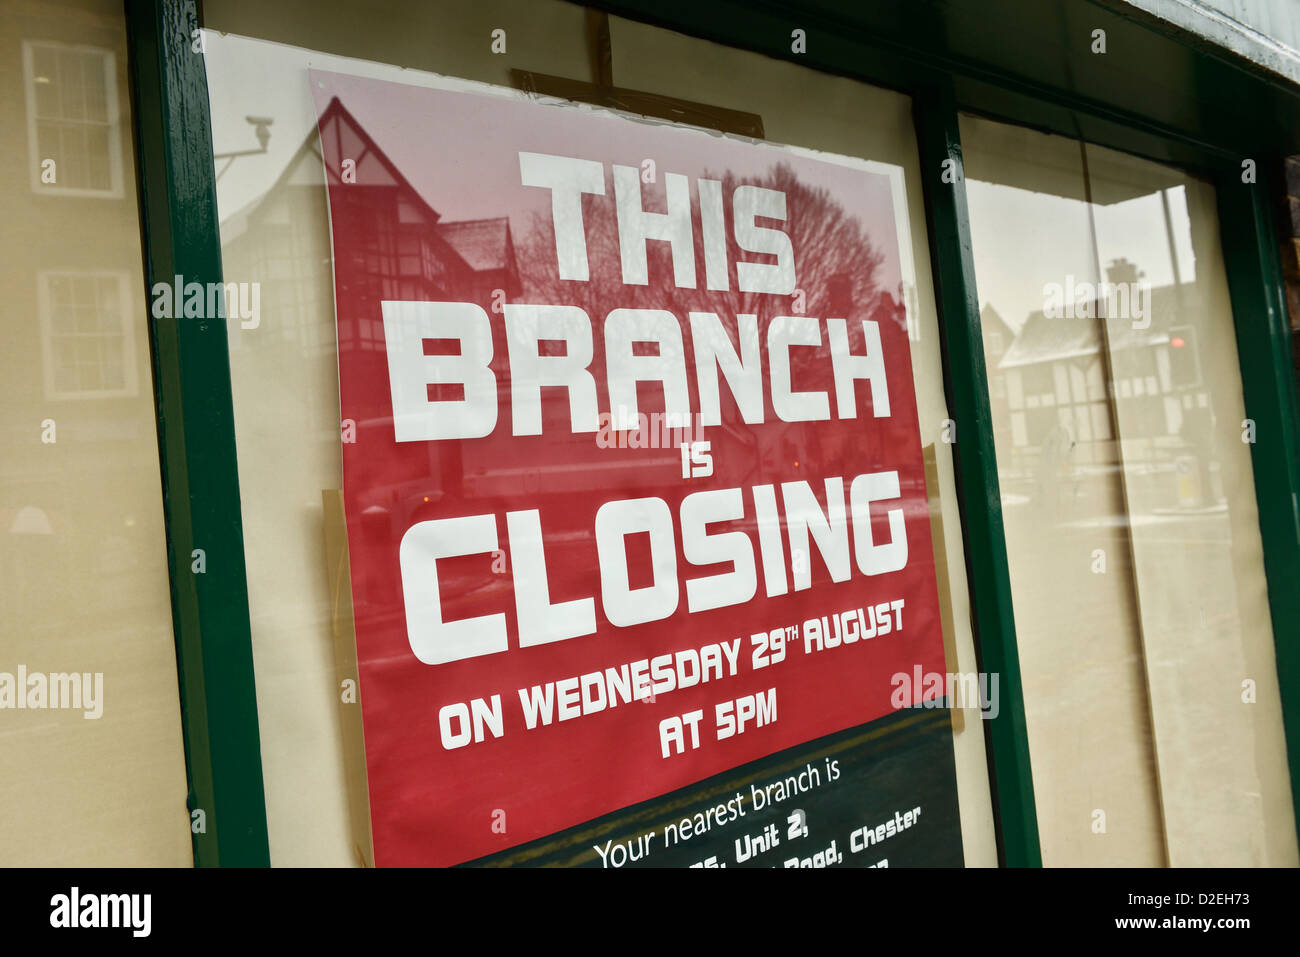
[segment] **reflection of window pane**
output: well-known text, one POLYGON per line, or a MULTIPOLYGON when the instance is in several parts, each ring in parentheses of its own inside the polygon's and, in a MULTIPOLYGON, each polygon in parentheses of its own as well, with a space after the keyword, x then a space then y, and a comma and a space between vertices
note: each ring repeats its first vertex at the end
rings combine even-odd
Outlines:
POLYGON ((86 391, 96 391, 104 388, 102 373, 99 363, 89 363, 82 366, 80 372, 80 388, 86 391))
POLYGON ((50 288, 51 300, 54 305, 67 305, 71 303, 72 299, 72 290, 69 281, 63 277, 53 277, 50 282, 50 288))
POLYGON ((1014 412, 1011 416, 1011 422, 1013 442, 1017 446, 1023 446, 1028 444, 1028 436, 1026 428, 1024 412, 1014 412))
POLYGON ((51 81, 49 82, 36 82, 35 89, 36 117, 42 117, 56 116, 59 112, 59 98, 56 85, 51 81))
POLYGON ((60 134, 57 124, 43 121, 37 124, 37 156, 38 164, 46 159, 54 159, 57 165, 61 162, 62 155, 60 134))
POLYGON ((1164 400, 1164 409, 1166 424, 1166 430, 1168 435, 1176 435, 1181 427, 1182 419, 1182 414, 1181 407, 1177 399, 1167 396, 1164 400))
POLYGON ((1066 365, 1062 363, 1056 363, 1052 367, 1057 402, 1064 404, 1070 402, 1068 372, 1066 365))
POLYGON ((97 305, 101 310, 115 308, 119 301, 120 286, 113 278, 104 277, 99 279, 96 284, 97 298, 97 305))
POLYGON ((1072 365, 1069 370, 1072 397, 1075 403, 1084 402, 1088 399, 1085 377, 1083 371, 1077 366, 1072 365))
POLYGON ((125 385, 123 367, 124 344, 122 335, 105 336, 101 341, 101 357, 102 387, 106 389, 122 389, 125 385))
POLYGON ((56 179, 53 183, 41 182, 42 187, 58 190, 81 190, 112 191, 118 168, 113 144, 115 129, 109 124, 111 59, 105 51, 64 49, 54 44, 33 44, 31 48, 30 71, 27 81, 35 102, 35 128, 33 166, 38 167, 45 158, 56 162, 56 179))
POLYGON ((1106 397, 1107 391, 1103 377, 1100 362, 1094 360, 1088 367, 1086 373, 1087 378, 1088 396, 1090 400, 1100 400, 1106 397))
POLYGON ((84 132, 81 127, 64 124, 60 131, 62 160, 58 169, 58 184, 72 188, 84 188, 87 179, 84 132))
POLYGON ((36 95, 37 115, 41 117, 61 115, 57 81, 57 65, 53 50, 47 47, 34 47, 32 60, 33 68, 33 81, 36 95))
POLYGON ((81 73, 81 62, 83 58, 78 53, 66 52, 59 57, 59 71, 58 82, 62 98, 62 115, 64 119, 81 120, 85 119, 85 96, 81 73))
POLYGON ((55 340, 55 366, 56 380, 60 391, 66 391, 73 387, 68 384, 75 366, 75 344, 73 340, 64 338, 55 340))
POLYGON ((106 190, 111 188, 109 132, 108 127, 91 127, 84 130, 86 145, 87 178, 85 184, 87 188, 106 190))
POLYGON ((98 343, 93 339, 83 338, 75 340, 76 357, 78 366, 83 367, 91 365, 98 365, 99 355, 98 343))
POLYGON ((121 390, 125 385, 123 368, 120 359, 116 357, 111 357, 105 361, 103 368, 103 383, 105 389, 121 390))
POLYGON ((1104 403, 1095 403, 1090 406, 1090 412, 1093 432, 1097 440, 1109 440, 1112 436, 1110 428, 1110 418, 1108 406, 1104 403))
POLYGON ((1082 406, 1074 407, 1076 439, 1081 442, 1089 442, 1093 438, 1089 420, 1088 409, 1082 406))
POLYGON ((87 119, 100 123, 106 123, 108 119, 107 110, 107 94, 104 76, 104 63, 97 54, 86 54, 84 62, 85 103, 87 119))

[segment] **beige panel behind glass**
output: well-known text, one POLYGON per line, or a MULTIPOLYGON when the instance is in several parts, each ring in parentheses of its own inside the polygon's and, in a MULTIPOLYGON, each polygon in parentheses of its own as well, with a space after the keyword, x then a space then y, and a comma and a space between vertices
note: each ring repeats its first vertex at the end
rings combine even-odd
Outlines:
POLYGON ((166 555, 130 122, 125 28, 120 2, 36 2, 0 6, 0 167, 0 205, 8 223, 0 239, 0 287, 6 307, 0 322, 0 395, 6 433, 0 471, 0 682, 23 666, 29 673, 102 674, 102 717, 89 719, 78 709, 0 710, 0 865, 80 866, 189 865, 192 857, 166 555))

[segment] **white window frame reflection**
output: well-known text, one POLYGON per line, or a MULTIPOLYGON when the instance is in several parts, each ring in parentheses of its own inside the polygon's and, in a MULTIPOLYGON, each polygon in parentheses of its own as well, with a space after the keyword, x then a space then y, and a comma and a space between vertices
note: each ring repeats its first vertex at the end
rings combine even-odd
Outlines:
POLYGON ((41 333, 43 375, 46 398, 54 400, 73 399, 103 399, 133 397, 138 394, 138 382, 130 274, 124 271, 60 269, 37 272, 38 309, 41 333), (96 284, 109 279, 114 285, 119 324, 118 329, 76 333, 56 329, 55 313, 56 305, 52 286, 57 279, 72 282, 89 280, 96 284), (69 337, 98 341, 101 366, 106 346, 102 340, 113 338, 118 339, 119 359, 123 385, 119 388, 61 388, 57 376, 56 362, 57 340, 69 337))
MULTIPOLYGON (((87 45, 70 44, 49 40, 24 40, 22 46, 26 109, 30 185, 33 193, 54 196, 117 199, 124 197, 121 146, 121 129, 117 88, 116 56, 111 49, 87 45), (103 121, 51 116, 38 116, 36 88, 40 79, 35 72, 35 54, 38 49, 46 49, 61 53, 93 54, 98 57, 104 80, 105 117, 103 121), (54 183, 42 182, 42 162, 49 157, 40 156, 38 125, 43 120, 70 126, 103 128, 106 132, 109 185, 105 188, 60 185, 61 169, 56 165, 54 183)), ((67 160, 60 158, 65 167, 67 160)))

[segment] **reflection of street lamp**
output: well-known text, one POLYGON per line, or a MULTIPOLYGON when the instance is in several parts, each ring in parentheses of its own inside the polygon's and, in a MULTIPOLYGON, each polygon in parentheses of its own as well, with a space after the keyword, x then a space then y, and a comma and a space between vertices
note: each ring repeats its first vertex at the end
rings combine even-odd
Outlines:
POLYGON ((269 126, 273 123, 273 118, 261 117, 247 116, 246 121, 254 126, 255 130, 255 135, 263 152, 266 151, 270 136, 269 126))
POLYGON ((246 121, 254 127, 254 133, 259 145, 258 149, 218 153, 214 154, 214 161, 224 159, 228 161, 216 174, 216 179, 220 179, 224 172, 230 168, 236 158, 243 156, 263 154, 267 152, 270 135, 269 126, 273 123, 273 119, 268 117, 246 116, 246 121))

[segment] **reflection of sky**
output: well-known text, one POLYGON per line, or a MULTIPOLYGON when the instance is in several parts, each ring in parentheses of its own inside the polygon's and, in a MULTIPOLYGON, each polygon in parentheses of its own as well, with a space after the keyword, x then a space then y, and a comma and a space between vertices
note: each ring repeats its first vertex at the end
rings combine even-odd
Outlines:
MULTIPOLYGON (((968 179, 967 191, 971 222, 973 252, 981 308, 990 304, 1012 328, 1018 329, 1030 313, 1044 308, 1044 283, 1063 283, 1070 274, 1076 283, 1104 280, 1104 269, 1115 259, 1127 259, 1143 273, 1139 280, 1156 288, 1174 283, 1174 265, 1159 192, 1112 204, 1094 206, 1098 249, 1096 259, 1092 251, 1087 208, 1085 201, 968 179), (1103 275, 1095 276, 1095 262, 1100 261, 1103 275)), ((1166 190, 1180 281, 1186 283, 1196 278, 1185 189, 1181 186, 1166 190)))
POLYGON ((883 289, 896 290, 900 281, 900 266, 888 178, 846 163, 824 162, 768 144, 756 150, 749 142, 652 123, 631 122, 600 114, 572 123, 572 108, 545 108, 512 99, 481 100, 435 92, 420 86, 382 86, 356 81, 355 76, 380 76, 409 83, 430 75, 274 44, 204 31, 215 153, 257 147, 247 115, 273 117, 268 154, 237 159, 218 181, 219 214, 223 221, 260 196, 279 176, 316 123, 306 69, 334 71, 353 75, 332 82, 349 84, 342 101, 417 190, 446 221, 509 215, 518 236, 533 211, 549 212, 549 191, 505 184, 519 183, 518 149, 567 155, 640 167, 643 159, 655 159, 660 184, 646 188, 647 209, 662 209, 662 173, 675 171, 693 177, 727 170, 742 178, 761 176, 779 162, 790 163, 805 182, 824 188, 862 223, 871 240, 885 256, 877 277, 883 289), (432 96, 443 96, 435 117, 427 116, 432 96), (495 122, 484 122, 489 109, 495 122))

